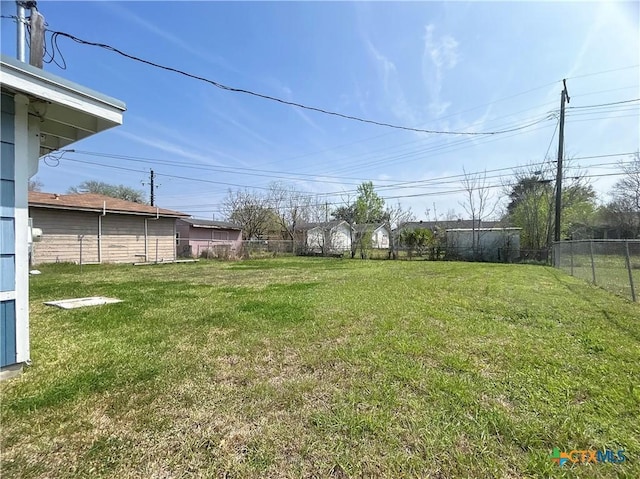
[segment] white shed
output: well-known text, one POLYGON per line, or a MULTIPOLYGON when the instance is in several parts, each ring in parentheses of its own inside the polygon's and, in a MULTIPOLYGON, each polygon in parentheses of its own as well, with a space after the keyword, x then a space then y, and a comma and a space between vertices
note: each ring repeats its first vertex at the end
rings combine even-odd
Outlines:
POLYGON ((469 260, 496 262, 511 262, 520 256, 520 234, 521 228, 507 227, 503 228, 455 228, 446 230, 447 255, 469 260))

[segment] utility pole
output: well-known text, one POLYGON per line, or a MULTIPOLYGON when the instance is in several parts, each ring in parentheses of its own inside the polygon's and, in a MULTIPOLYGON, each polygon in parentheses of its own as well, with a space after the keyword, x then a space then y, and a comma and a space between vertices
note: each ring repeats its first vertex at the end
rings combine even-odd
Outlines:
POLYGON ((150 169, 150 202, 151 206, 155 206, 155 201, 154 203, 155 197, 154 192, 155 188, 154 184, 155 174, 153 170, 154 169, 150 169))
POLYGON ((563 89, 561 93, 560 119, 559 122, 559 140, 557 166, 556 188, 555 209, 555 222, 554 241, 556 242, 560 241, 562 198, 562 167, 563 157, 564 135, 565 109, 565 99, 568 104, 570 100, 567 90, 566 79, 563 79, 563 89))

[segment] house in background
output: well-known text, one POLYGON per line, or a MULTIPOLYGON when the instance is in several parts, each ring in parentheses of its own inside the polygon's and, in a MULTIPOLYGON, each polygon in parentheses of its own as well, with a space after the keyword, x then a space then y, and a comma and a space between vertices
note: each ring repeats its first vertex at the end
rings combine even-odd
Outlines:
POLYGON ((208 257, 217 257, 232 258, 237 256, 241 253, 242 245, 242 228, 232 223, 201 219, 181 218, 176 221, 176 241, 178 256, 183 257, 199 257, 204 254, 208 257))
POLYGON ((183 213, 97 194, 80 194, 64 195, 36 192, 29 192, 29 214, 34 227, 41 229, 43 233, 41 241, 33 243, 31 260, 32 264, 59 262, 92 263, 123 263, 172 261, 176 259, 175 243, 177 218, 189 216, 183 213))
POLYGON ((388 227, 384 224, 358 224, 354 226, 356 233, 356 238, 360 239, 365 234, 371 234, 371 243, 370 247, 376 249, 388 249, 390 245, 390 232, 388 227))
POLYGON ((37 173, 39 157, 97 133, 121 124, 125 105, 119 101, 2 54, 0 58, 1 120, 0 206, 0 351, 0 378, 18 373, 24 364, 30 361, 29 326, 28 202, 28 180, 37 173))
POLYGON ((351 228, 347 222, 338 220, 319 223, 306 223, 298 225, 295 232, 296 239, 296 243, 302 246, 302 252, 326 255, 340 253, 351 250, 351 244, 352 232, 351 228))

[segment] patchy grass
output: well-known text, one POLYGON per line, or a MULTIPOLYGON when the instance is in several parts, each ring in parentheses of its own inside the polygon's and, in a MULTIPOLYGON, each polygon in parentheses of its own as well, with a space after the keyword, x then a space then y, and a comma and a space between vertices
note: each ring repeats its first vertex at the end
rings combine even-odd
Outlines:
POLYGON ((43 275, 32 277, 32 366, 20 377, 0 384, 2 396, 2 477, 232 477, 243 478, 280 477, 640 477, 640 307, 550 268, 524 265, 330 260, 307 258, 286 258, 229 263, 207 262, 149 267, 85 266, 82 275, 74 265, 42 267, 43 275), (627 463, 555 466, 548 455, 554 449, 626 449, 627 463), (44 306, 43 301, 94 295, 119 297, 124 303, 67 311, 44 306))

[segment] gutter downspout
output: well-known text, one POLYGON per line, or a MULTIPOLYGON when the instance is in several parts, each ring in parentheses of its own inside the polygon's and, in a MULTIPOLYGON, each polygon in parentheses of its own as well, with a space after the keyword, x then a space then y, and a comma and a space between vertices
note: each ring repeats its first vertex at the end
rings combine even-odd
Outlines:
POLYGON ((102 217, 106 216, 106 201, 103 201, 103 211, 101 215, 99 215, 98 230, 98 263, 102 264, 102 217))
MULTIPOLYGON (((144 220, 145 248, 145 252, 144 250, 145 258, 145 262, 149 262, 148 257, 148 222, 149 218, 144 218, 146 219, 144 220)), ((154 218, 150 218, 152 220, 158 220, 159 218, 159 210, 157 206, 156 209, 156 217, 154 218)), ((157 261, 157 246, 156 248, 156 263, 157 261)))

